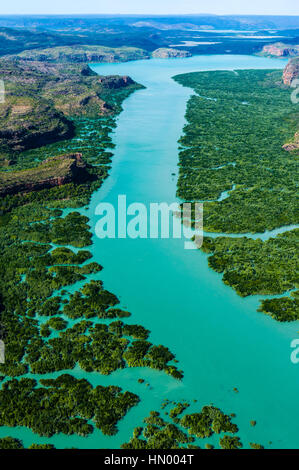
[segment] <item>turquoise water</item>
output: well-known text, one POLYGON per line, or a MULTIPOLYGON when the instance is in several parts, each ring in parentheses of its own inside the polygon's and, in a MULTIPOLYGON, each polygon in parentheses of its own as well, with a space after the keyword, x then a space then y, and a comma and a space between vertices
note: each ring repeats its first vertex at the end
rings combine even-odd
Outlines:
MULTIPOLYGON (((119 433, 114 437, 105 437, 98 431, 88 438, 57 436, 50 439, 41 438, 24 428, 15 429, 1 428, 0 436, 10 435, 22 438, 26 446, 32 442, 52 442, 58 447, 113 448, 128 440, 133 430, 152 409, 159 409, 162 399, 198 399, 200 405, 213 403, 228 413, 235 413, 241 439, 245 447, 250 442, 258 442, 270 447, 269 440, 275 448, 298 448, 297 425, 299 421, 298 393, 299 387, 299 365, 293 365, 290 360, 290 341, 298 336, 299 323, 281 324, 256 311, 259 301, 259 296, 242 299, 231 289, 223 284, 219 275, 208 268, 206 255, 197 250, 184 250, 184 240, 170 239, 99 239, 94 236, 92 250, 95 258, 105 269, 96 276, 103 279, 107 289, 117 294, 123 307, 132 312, 131 322, 141 324, 152 331, 150 340, 157 344, 164 344, 174 352, 185 375, 182 383, 157 371, 141 369, 125 369, 106 377, 93 373, 85 373, 78 368, 71 372, 77 377, 85 377, 94 384, 116 384, 141 396, 141 403, 127 414, 119 426, 119 433), (140 376, 150 383, 150 387, 136 383, 140 376), (257 420, 256 427, 250 427, 250 420, 257 420), (240 393, 232 391, 236 386, 240 393)), ((94 194, 89 208, 83 212, 91 218, 93 234, 98 218, 95 214, 96 206, 102 201, 116 203, 118 194, 127 194, 127 202, 175 202, 176 180, 178 156, 177 141, 183 131, 185 107, 192 90, 182 87, 171 79, 173 75, 190 71, 228 69, 265 68, 284 68, 285 61, 246 56, 197 56, 189 59, 171 60, 158 59, 117 64, 101 64, 92 66, 99 74, 115 74, 128 75, 148 88, 136 92, 125 101, 113 138, 116 145, 111 173, 101 189, 94 194)), ((46 376, 56 377, 59 373, 46 376)))

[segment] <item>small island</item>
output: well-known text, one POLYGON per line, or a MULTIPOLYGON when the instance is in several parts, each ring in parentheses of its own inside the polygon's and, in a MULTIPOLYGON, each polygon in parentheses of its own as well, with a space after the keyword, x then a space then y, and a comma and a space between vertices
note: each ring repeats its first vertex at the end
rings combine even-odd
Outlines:
POLYGON ((174 58, 182 58, 191 57, 192 55, 189 51, 185 50, 181 50, 173 48, 159 48, 152 52, 152 57, 155 58, 165 59, 174 58))

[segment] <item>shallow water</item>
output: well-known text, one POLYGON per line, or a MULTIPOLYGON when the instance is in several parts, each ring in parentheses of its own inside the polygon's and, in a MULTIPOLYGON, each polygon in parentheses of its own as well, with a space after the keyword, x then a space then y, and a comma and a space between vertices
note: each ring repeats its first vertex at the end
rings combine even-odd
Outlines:
MULTIPOLYGON (((268 446, 268 441, 272 441, 272 446, 281 448, 298 447, 297 426, 299 415, 297 400, 299 385, 299 367, 290 362, 290 341, 298 336, 299 323, 281 324, 256 311, 259 301, 258 296, 242 299, 221 282, 221 276, 208 268, 206 255, 197 250, 184 250, 184 240, 172 239, 99 239, 94 236, 92 250, 94 257, 105 269, 96 276, 104 280, 105 287, 120 297, 122 306, 132 312, 130 322, 142 324, 152 332, 150 341, 168 346, 176 355, 185 374, 183 381, 179 382, 158 371, 142 369, 123 369, 107 377, 94 373, 85 373, 78 368, 71 372, 77 377, 85 377, 94 384, 116 384, 141 396, 141 403, 127 414, 119 426, 119 433, 114 437, 105 437, 98 431, 88 438, 57 436, 51 439, 41 438, 24 428, 13 429, 1 428, 0 435, 12 435, 23 439, 25 445, 35 442, 52 442, 58 447, 96 447, 113 448, 128 440, 133 430, 152 409, 158 410, 162 399, 199 399, 199 405, 213 403, 228 413, 235 413, 241 439, 245 447, 250 442, 258 442, 268 446), (140 376, 150 383, 150 387, 136 383, 140 376), (250 427, 250 420, 257 420, 256 427, 250 427), (232 391, 236 386, 240 393, 232 391)), ((261 68, 284 68, 285 61, 246 56, 197 56, 189 59, 171 60, 156 59, 118 64, 101 64, 92 66, 99 74, 115 74, 128 75, 148 88, 136 92, 125 101, 113 138, 116 145, 111 173, 101 189, 94 194, 88 210, 82 212, 91 218, 93 234, 99 216, 95 215, 96 206, 102 201, 116 203, 118 194, 126 194, 128 202, 175 202, 177 164, 178 158, 177 141, 182 132, 186 103, 192 90, 182 87, 170 78, 175 74, 203 70, 261 68)), ((57 376, 62 372, 46 376, 57 376)))

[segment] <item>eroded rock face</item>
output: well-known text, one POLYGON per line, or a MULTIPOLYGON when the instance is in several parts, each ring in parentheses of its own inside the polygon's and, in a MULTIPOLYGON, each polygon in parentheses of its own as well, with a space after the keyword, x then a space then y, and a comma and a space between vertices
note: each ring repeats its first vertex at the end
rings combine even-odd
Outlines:
POLYGON ((0 129, 0 149, 16 151, 23 151, 30 148, 34 148, 64 139, 71 138, 74 134, 74 127, 73 123, 64 117, 62 113, 50 106, 44 105, 43 103, 27 109, 26 106, 7 106, 5 110, 0 110, 6 113, 4 125, 0 129))
POLYGON ((99 81, 103 87, 110 89, 117 89, 121 88, 134 84, 134 81, 128 76, 101 76, 100 78, 99 76, 99 81))
POLYGON ((275 44, 267 45, 263 47, 262 54, 277 57, 293 57, 299 55, 299 45, 290 45, 281 43, 277 43, 275 44))
POLYGON ((61 63, 49 63, 41 61, 31 61, 12 56, 0 59, 0 76, 6 84, 5 102, 0 104, 0 153, 18 152, 37 147, 74 136, 74 126, 72 120, 68 117, 81 116, 94 117, 100 115, 112 114, 116 109, 115 101, 109 102, 109 98, 123 88, 137 86, 130 77, 120 77, 116 76, 100 77, 86 65, 61 63))
POLYGON ((283 72, 283 83, 289 86, 291 85, 293 80, 297 78, 298 80, 299 78, 299 58, 295 58, 291 60, 290 60, 283 72))
POLYGON ((299 132, 297 132, 294 137, 293 141, 290 142, 283 145, 283 149, 287 151, 290 151, 299 150, 299 132))
MULTIPOLYGON (((285 68, 283 74, 283 81, 285 85, 291 86, 294 81, 299 79, 299 58, 293 58, 295 59, 291 59, 285 68)), ((283 149, 287 151, 298 151, 299 149, 299 132, 296 132, 294 137, 293 140, 283 145, 283 149)))
POLYGON ((76 153, 47 158, 38 167, 23 171, 18 171, 0 175, 0 195, 3 196, 10 194, 24 193, 58 186, 79 180, 86 177, 86 165, 82 158, 82 154, 76 153))
POLYGON ((175 49, 173 48, 159 48, 152 52, 152 57, 157 58, 161 58, 165 59, 170 58, 183 58, 190 57, 193 55, 188 51, 175 49))

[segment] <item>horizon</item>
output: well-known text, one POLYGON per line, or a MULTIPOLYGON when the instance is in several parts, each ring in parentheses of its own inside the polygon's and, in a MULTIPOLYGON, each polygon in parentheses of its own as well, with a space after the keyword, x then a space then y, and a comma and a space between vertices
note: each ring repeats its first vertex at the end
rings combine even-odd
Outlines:
POLYGON ((219 17, 234 17, 232 16, 241 17, 282 17, 299 17, 299 13, 297 14, 246 14, 244 13, 240 14, 236 13, 226 14, 204 13, 171 13, 169 14, 149 13, 87 13, 88 14, 82 13, 25 13, 21 14, 13 13, 8 13, 4 14, 0 13, 0 17, 6 17, 10 16, 19 17, 29 16, 30 17, 34 16, 39 17, 51 17, 55 16, 70 17, 85 17, 89 16, 104 17, 113 17, 117 16, 130 17, 153 17, 153 16, 161 18, 164 17, 200 17, 198 16, 208 17, 212 16, 219 17))
POLYGON ((127 0, 125 3, 121 0, 106 1, 90 0, 85 0, 84 4, 79 0, 53 0, 48 4, 43 4, 36 0, 28 0, 24 3, 23 0, 12 0, 9 4, 1 5, 0 10, 0 16, 4 16, 8 15, 17 16, 32 15, 37 16, 41 15, 52 16, 60 15, 64 16, 93 15, 149 16, 187 16, 191 15, 200 16, 299 16, 299 3, 295 0, 285 0, 283 6, 280 0, 252 0, 249 5, 244 5, 237 0, 213 0, 207 6, 205 2, 194 0, 185 0, 183 3, 179 0, 144 0, 141 2, 138 0, 127 0))

